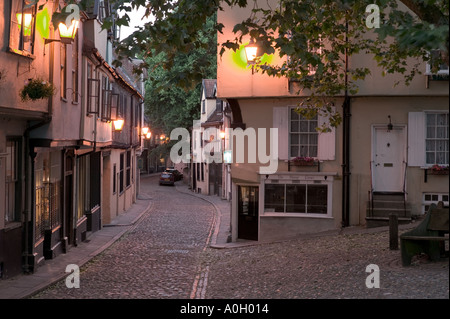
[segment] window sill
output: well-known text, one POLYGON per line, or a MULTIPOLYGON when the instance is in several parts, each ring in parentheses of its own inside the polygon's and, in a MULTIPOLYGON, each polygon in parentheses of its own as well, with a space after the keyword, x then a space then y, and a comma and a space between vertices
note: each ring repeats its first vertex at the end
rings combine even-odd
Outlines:
POLYGON ((327 214, 315 214, 295 213, 278 213, 270 212, 266 212, 260 215, 260 217, 281 217, 286 218, 284 217, 304 218, 309 218, 328 219, 334 219, 333 217, 327 214))
POLYGON ((10 47, 8 47, 8 52, 20 56, 30 59, 34 60, 37 57, 31 53, 22 50, 14 49, 10 47))
POLYGON ((21 227, 23 225, 19 222, 8 222, 10 223, 6 223, 4 228, 3 229, 4 232, 12 231, 13 230, 21 227))

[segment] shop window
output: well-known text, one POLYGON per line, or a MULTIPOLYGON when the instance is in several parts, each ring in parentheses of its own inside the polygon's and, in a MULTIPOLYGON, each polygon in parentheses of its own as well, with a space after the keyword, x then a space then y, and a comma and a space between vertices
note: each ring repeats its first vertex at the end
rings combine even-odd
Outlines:
POLYGON ((20 147, 20 139, 8 139, 6 142, 6 183, 4 191, 5 193, 5 223, 15 222, 20 220, 20 187, 19 179, 20 169, 20 157, 19 153, 20 147))
POLYGON ((35 177, 35 206, 36 212, 35 235, 36 241, 43 238, 45 230, 51 230, 60 225, 61 219, 60 213, 61 205, 60 195, 61 181, 61 153, 57 151, 55 152, 45 153, 41 153, 36 156, 35 177))
POLYGON ((293 181, 289 184, 285 183, 278 184, 278 181, 272 181, 264 185, 264 213, 271 213, 307 214, 316 214, 325 216, 329 214, 329 204, 330 200, 329 195, 329 189, 330 185, 319 182, 320 181, 308 182, 293 181))

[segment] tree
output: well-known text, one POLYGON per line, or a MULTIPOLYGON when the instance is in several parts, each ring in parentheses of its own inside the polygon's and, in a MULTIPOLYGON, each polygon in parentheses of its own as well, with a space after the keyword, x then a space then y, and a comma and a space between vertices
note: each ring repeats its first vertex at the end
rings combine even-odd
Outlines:
POLYGON ((149 71, 149 75, 146 84, 145 104, 146 114, 149 119, 152 129, 156 128, 168 133, 177 127, 190 128, 194 120, 199 119, 200 114, 201 86, 201 80, 205 78, 216 78, 216 46, 217 40, 215 34, 209 31, 214 27, 216 19, 215 14, 212 16, 207 19, 201 30, 197 32, 196 40, 204 45, 198 47, 188 52, 175 52, 171 60, 170 68, 164 65, 168 59, 168 52, 162 52, 145 57, 144 58, 149 71), (194 68, 198 71, 194 74, 190 74, 194 68), (189 73, 191 76, 184 76, 189 73))
MULTIPOLYGON (((380 9, 381 23, 379 28, 371 29, 365 24, 367 6, 373 4, 374 0, 301 0, 280 0, 275 8, 260 8, 257 1, 237 0, 185 0, 173 1, 151 0, 114 0, 115 7, 129 12, 133 8, 146 6, 146 15, 152 15, 154 19, 117 46, 117 52, 124 55, 142 53, 150 57, 166 52, 165 60, 158 61, 163 68, 172 69, 178 52, 188 52, 200 48, 206 48, 207 44, 197 39, 197 32, 205 23, 207 18, 225 5, 242 7, 253 6, 249 18, 234 27, 235 40, 220 44, 220 52, 229 49, 238 50, 244 36, 252 36, 265 53, 277 53, 282 56, 288 56, 287 62, 280 66, 266 65, 259 65, 259 71, 266 73, 270 76, 282 76, 296 79, 303 89, 308 89, 311 93, 306 111, 309 115, 319 111, 328 112, 327 103, 323 98, 340 94, 352 95, 358 91, 357 81, 365 78, 372 71, 365 67, 350 69, 345 62, 347 57, 361 52, 371 54, 378 64, 386 73, 399 73, 404 75, 404 81, 407 85, 420 71, 417 66, 423 61, 429 61, 434 67, 444 62, 448 63, 448 19, 449 5, 447 0, 378 0, 374 2, 380 9), (443 52, 441 58, 430 60, 430 52, 437 49, 443 52), (372 38, 363 37, 367 32, 375 32, 378 37, 372 38), (417 64, 411 65, 407 60, 411 58, 417 59, 417 64)), ((199 65, 192 65, 191 69, 178 76, 182 83, 196 78, 200 74, 199 65)), ((337 113, 329 119, 334 127, 341 122, 337 113)), ((221 32, 224 26, 216 23, 210 32, 221 32)), ((124 15, 117 24, 127 23, 128 16, 124 15)))

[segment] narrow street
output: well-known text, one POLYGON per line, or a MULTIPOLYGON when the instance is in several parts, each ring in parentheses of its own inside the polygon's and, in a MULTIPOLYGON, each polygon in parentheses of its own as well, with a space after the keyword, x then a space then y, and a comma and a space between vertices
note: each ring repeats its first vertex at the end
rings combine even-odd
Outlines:
POLYGON ((174 186, 158 186, 158 176, 143 178, 141 185, 141 193, 147 195, 153 203, 152 209, 127 233, 107 250, 95 258, 81 269, 80 278, 80 289, 68 289, 63 280, 34 297, 41 298, 181 298, 186 299, 196 295, 201 296, 203 287, 203 279, 205 271, 200 263, 211 232, 214 215, 214 210, 212 205, 200 199, 177 191, 174 186))
POLYGON ((46 299, 92 299, 251 299, 449 299, 449 266, 448 259, 441 262, 432 262, 422 257, 416 259, 410 267, 403 267, 399 250, 389 250, 389 235, 387 230, 358 228, 353 232, 349 229, 339 234, 309 236, 282 242, 239 246, 229 249, 217 249, 209 247, 211 237, 214 231, 214 206, 201 198, 180 191, 183 186, 159 186, 157 177, 145 177, 141 183, 141 193, 153 201, 152 208, 121 238, 109 248, 80 269, 80 289, 68 289, 63 280, 32 297, 46 299), (367 287, 367 279, 370 274, 367 270, 368 265, 379 266, 379 287, 367 287))

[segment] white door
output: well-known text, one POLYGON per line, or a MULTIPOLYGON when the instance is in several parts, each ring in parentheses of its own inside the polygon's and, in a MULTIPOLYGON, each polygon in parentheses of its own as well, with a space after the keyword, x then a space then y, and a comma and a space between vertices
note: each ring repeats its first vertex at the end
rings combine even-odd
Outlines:
POLYGON ((374 191, 385 192, 399 192, 403 191, 404 178, 405 174, 405 153, 406 146, 405 131, 405 127, 395 127, 391 130, 388 130, 386 126, 382 127, 374 127, 373 146, 373 181, 374 191))

